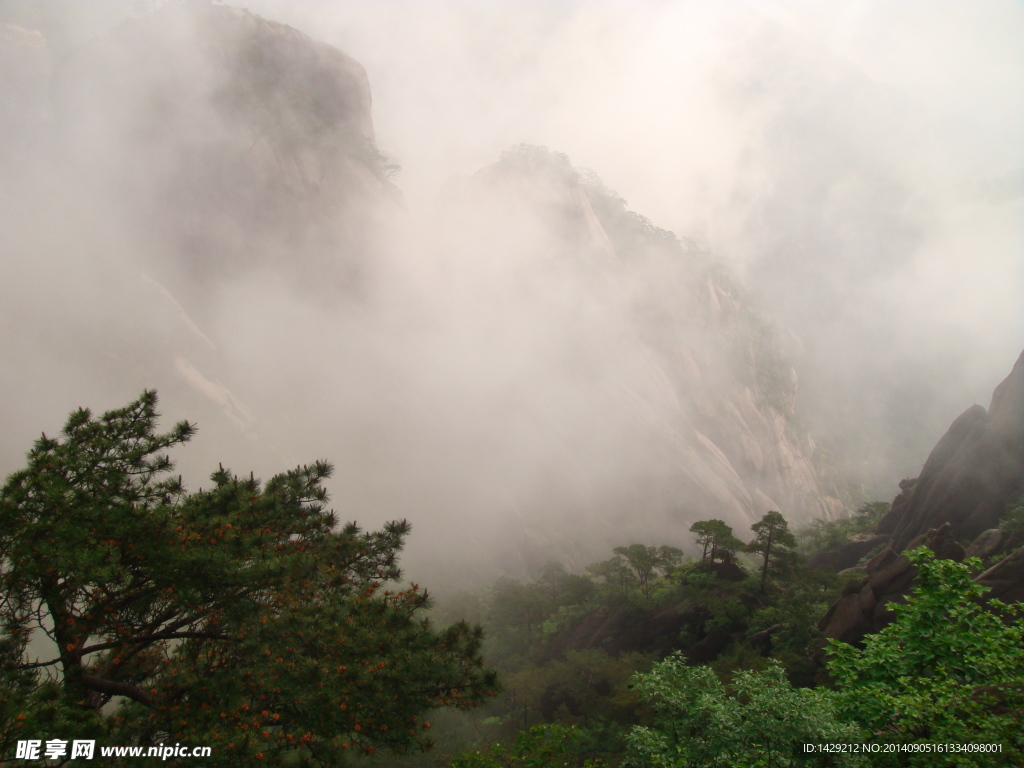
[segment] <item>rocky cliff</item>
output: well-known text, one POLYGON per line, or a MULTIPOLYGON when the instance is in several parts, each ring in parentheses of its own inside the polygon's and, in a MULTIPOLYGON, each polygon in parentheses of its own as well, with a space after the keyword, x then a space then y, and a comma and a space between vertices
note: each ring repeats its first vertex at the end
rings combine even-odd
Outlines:
POLYGON ((820 557, 820 564, 848 568, 851 556, 869 544, 872 549, 885 548, 864 565, 865 575, 854 583, 821 621, 824 636, 854 643, 869 632, 877 632, 892 616, 886 604, 904 598, 912 582, 915 571, 901 551, 925 544, 940 557, 961 560, 967 555, 997 561, 976 579, 992 589, 988 596, 1008 601, 1024 600, 1024 533, 1001 531, 997 527, 1011 505, 1024 495, 1024 352, 1006 379, 995 388, 989 410, 975 404, 956 419, 930 454, 918 478, 902 482, 889 514, 881 520, 874 534, 820 557))
POLYGON ((894 505, 892 512, 879 523, 878 532, 892 535, 893 548, 902 551, 915 536, 948 522, 955 537, 969 542, 986 530, 996 526, 1010 504, 1024 493, 1024 353, 1008 377, 996 388, 988 411, 979 405, 974 405, 957 418, 929 456, 919 477, 907 496, 894 505))
MULTIPOLYGON (((200 421, 207 437, 220 443, 225 456, 241 446, 247 461, 310 460, 307 450, 297 455, 269 437, 266 404, 246 405, 261 374, 236 362, 245 355, 237 341, 261 333, 264 357, 275 358, 284 346, 266 337, 224 299, 256 278, 273 284, 279 298, 295 292, 311 303, 339 305, 359 292, 361 274, 374 253, 381 222, 399 209, 387 161, 376 148, 367 72, 353 58, 294 29, 240 9, 208 3, 166 3, 158 12, 129 20, 73 47, 50 44, 39 31, 0 24, 0 161, 0 244, 5 254, 0 275, 0 335, 10 401, 20 404, 3 412, 11 434, 0 451, 4 472, 14 468, 33 435, 74 406, 117 407, 147 387, 156 387, 174 412, 200 421), (224 314, 237 316, 238 332, 225 333, 224 314), (257 440, 252 425, 262 419, 264 434, 257 440)), ((250 305, 267 299, 245 296, 250 305)))
POLYGON ((622 360, 612 382, 595 377, 594 387, 612 386, 618 393, 613 405, 661 448, 651 463, 659 469, 647 478, 649 498, 645 514, 656 516, 667 509, 684 523, 711 516, 727 520, 741 535, 769 509, 781 509, 794 525, 817 518, 833 518, 843 510, 814 463, 814 440, 794 424, 797 374, 781 352, 774 328, 765 321, 718 262, 691 242, 683 242, 634 213, 591 172, 578 171, 565 156, 539 147, 520 146, 504 154, 503 159, 470 177, 451 181, 439 207, 444 231, 459 242, 453 248, 478 252, 481 259, 512 259, 524 269, 533 267, 572 287, 581 306, 600 305, 619 321, 614 333, 630 338, 607 338, 607 347, 622 360))
POLYGON ((312 290, 344 289, 358 274, 373 248, 373 221, 388 200, 388 164, 377 149, 371 115, 371 97, 366 70, 351 57, 292 28, 240 9, 210 4, 168 4, 156 14, 124 22, 112 32, 75 50, 56 70, 54 112, 69 159, 121 205, 122 225, 134 236, 147 267, 193 295, 257 268, 270 268, 312 290))

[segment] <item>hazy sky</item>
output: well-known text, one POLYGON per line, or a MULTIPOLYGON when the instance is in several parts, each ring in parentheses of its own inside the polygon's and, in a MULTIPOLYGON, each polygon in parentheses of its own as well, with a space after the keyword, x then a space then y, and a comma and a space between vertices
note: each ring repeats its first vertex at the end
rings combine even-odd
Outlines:
POLYGON ((430 197, 449 175, 475 171, 509 145, 522 142, 546 145, 567 153, 577 165, 593 168, 637 210, 668 229, 697 235, 722 257, 744 265, 759 258, 757 243, 736 243, 742 197, 771 196, 784 146, 786 125, 800 123, 809 156, 823 144, 836 172, 829 182, 838 187, 864 172, 905 189, 905 203, 926 230, 901 279, 922 289, 908 300, 914 310, 960 318, 972 332, 986 326, 992 336, 1013 332, 1002 352, 1022 341, 1020 175, 1024 160, 1024 7, 1020 2, 849 2, 463 2, 283 3, 256 0, 250 7, 338 45, 366 65, 373 89, 376 128, 381 148, 403 166, 400 185, 412 201, 430 197), (1011 192, 991 194, 1002 183, 1011 192))

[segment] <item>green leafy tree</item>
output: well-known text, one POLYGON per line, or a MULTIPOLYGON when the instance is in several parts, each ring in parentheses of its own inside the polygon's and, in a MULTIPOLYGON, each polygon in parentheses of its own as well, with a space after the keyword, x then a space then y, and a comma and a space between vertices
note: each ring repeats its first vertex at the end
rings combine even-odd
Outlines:
POLYGON ((617 587, 624 592, 628 592, 629 587, 636 583, 636 577, 625 558, 617 554, 615 557, 586 566, 586 570, 595 577, 603 579, 606 584, 617 587))
POLYGON ((26 468, 10 476, 0 492, 0 691, 13 693, 0 710, 0 746, 6 750, 15 739, 38 738, 42 721, 67 723, 60 738, 93 737, 117 744, 187 743, 212 746, 211 765, 238 766, 267 757, 297 766, 339 765, 350 751, 426 749, 430 744, 423 715, 435 707, 473 707, 495 691, 495 674, 483 668, 479 652, 481 630, 461 623, 437 632, 421 617, 429 599, 418 585, 388 590, 401 576, 396 560, 410 526, 403 520, 366 534, 350 523, 339 530, 322 484, 332 470, 324 461, 273 477, 266 483, 217 470, 210 489, 186 494, 165 451, 190 439, 194 427, 183 422, 164 435, 155 432, 157 395, 146 391, 138 401, 97 418, 84 408, 71 414, 60 438, 41 437, 30 452, 26 468))
POLYGON ((569 723, 584 726, 600 720, 611 721, 628 721, 636 717, 637 696, 628 683, 635 672, 649 669, 654 658, 640 653, 623 653, 612 656, 597 647, 580 650, 567 650, 562 658, 551 660, 539 665, 529 665, 518 672, 504 678, 506 690, 503 697, 510 700, 512 695, 519 706, 529 710, 524 727, 540 721, 569 723))
POLYGON ((525 584, 503 576, 497 580, 490 595, 487 625, 492 628, 495 642, 502 647, 505 655, 519 656, 528 654, 534 642, 541 637, 543 621, 551 614, 551 603, 542 587, 536 584, 525 584))
POLYGON ((761 593, 765 591, 767 577, 770 566, 778 566, 791 563, 795 554, 793 549, 797 544, 795 537, 789 530, 785 519, 778 511, 769 511, 760 520, 751 526, 754 536, 751 542, 745 546, 746 551, 761 555, 763 560, 761 572, 760 587, 761 593))
POLYGON ((907 554, 918 569, 918 582, 906 604, 892 604, 896 619, 879 633, 865 637, 863 649, 833 641, 827 666, 842 693, 841 710, 846 717, 863 724, 876 742, 907 744, 948 743, 1001 744, 1001 752, 995 754, 906 752, 895 755, 879 754, 877 765, 952 766, 975 768, 1024 764, 1024 739, 1020 726, 1024 710, 1024 609, 1019 605, 1009 607, 996 600, 980 602, 986 589, 971 579, 971 571, 980 564, 975 558, 962 563, 937 559, 931 551, 923 547, 907 554))
POLYGON ((629 738, 625 765, 636 768, 786 768, 790 766, 861 766, 866 764, 854 755, 801 755, 799 744, 812 741, 853 742, 860 736, 856 728, 839 722, 832 692, 809 689, 793 689, 780 666, 773 665, 760 672, 743 671, 736 673, 728 690, 709 667, 690 667, 682 656, 671 656, 646 673, 635 676, 635 688, 654 710, 654 725, 634 727, 629 738))
POLYGON ((999 524, 999 528, 1004 534, 1013 535, 1018 533, 1024 530, 1024 497, 1020 497, 1016 502, 1009 504, 999 524))
POLYGON ((674 547, 665 545, 658 548, 659 560, 659 568, 662 572, 666 576, 680 568, 684 561, 685 555, 681 549, 674 547))
POLYGON ((850 517, 837 520, 816 520, 810 526, 797 533, 801 552, 807 555, 834 548, 846 543, 855 535, 868 533, 874 530, 878 523, 890 510, 891 506, 889 502, 876 501, 863 503, 850 517))
POLYGON ((717 519, 703 521, 698 521, 691 526, 690 531, 696 535, 696 542, 702 549, 701 563, 728 559, 735 551, 740 549, 744 544, 733 535, 732 528, 722 521, 717 519))
POLYGON ((650 586, 652 578, 660 571, 664 574, 681 562, 682 552, 676 548, 664 546, 659 548, 640 544, 633 544, 626 547, 617 547, 612 550, 615 554, 621 556, 632 570, 646 598, 650 597, 650 586))
POLYGON ((536 582, 543 590, 552 606, 565 606, 574 605, 585 601, 594 593, 594 584, 592 580, 585 576, 569 573, 561 563, 549 562, 542 567, 536 582))

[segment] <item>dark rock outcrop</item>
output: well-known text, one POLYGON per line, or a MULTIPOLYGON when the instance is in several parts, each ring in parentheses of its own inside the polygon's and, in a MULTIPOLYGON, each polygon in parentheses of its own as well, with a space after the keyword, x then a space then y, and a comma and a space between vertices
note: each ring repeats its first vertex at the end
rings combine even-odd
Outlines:
MULTIPOLYGON (((888 537, 891 544, 866 565, 866 575, 854 582, 818 623, 824 637, 855 644, 866 634, 876 632, 892 619, 887 603, 904 600, 917 571, 902 552, 923 545, 929 547, 939 558, 961 561, 966 557, 990 558, 1001 553, 1012 553, 975 579, 991 589, 987 596, 1009 602, 1024 601, 1024 532, 1007 534, 996 527, 1009 505, 1019 499, 1024 489, 1024 352, 1009 375, 995 390, 989 410, 975 404, 956 419, 931 453, 918 479, 902 481, 889 513, 878 523, 874 545, 888 537), (966 550, 960 541, 971 541, 966 550)), ((844 547, 818 556, 836 558, 855 553, 862 542, 852 542, 844 547)), ((814 657, 819 664, 823 658, 822 649, 814 657)))
MULTIPOLYGON (((891 602, 903 600, 917 572, 907 556, 887 547, 866 564, 866 575, 848 585, 843 595, 829 610, 819 623, 823 637, 849 643, 859 642, 866 634, 875 633, 891 621, 892 613, 886 606, 891 602)), ((965 556, 964 548, 954 538, 951 525, 947 523, 910 542, 908 550, 924 545, 932 550, 938 558, 962 561, 965 556)))
POLYGON ((900 491, 894 499, 890 506, 890 511, 879 522, 876 527, 876 532, 880 534, 891 535, 902 518, 914 488, 918 482, 918 478, 905 478, 899 482, 900 491))
POLYGON ((996 388, 988 413, 979 405, 973 406, 956 419, 928 458, 916 483, 910 488, 904 502, 901 495, 878 527, 879 533, 891 533, 893 550, 901 551, 909 547, 912 540, 927 530, 949 523, 954 539, 970 541, 998 524, 1007 507, 1024 493, 1024 353, 1008 377, 996 388))
POLYGON ((966 548, 966 557, 977 557, 983 559, 987 558, 1003 549, 1003 545, 1008 537, 996 527, 985 531, 981 534, 966 548))
POLYGON ((740 582, 747 578, 747 573, 738 565, 730 559, 725 561, 706 564, 704 567, 708 572, 714 574, 721 580, 727 582, 740 582))
POLYGON ((978 576, 975 581, 991 589, 986 595, 986 599, 997 599, 1007 603, 1024 602, 1024 548, 1020 548, 978 576))

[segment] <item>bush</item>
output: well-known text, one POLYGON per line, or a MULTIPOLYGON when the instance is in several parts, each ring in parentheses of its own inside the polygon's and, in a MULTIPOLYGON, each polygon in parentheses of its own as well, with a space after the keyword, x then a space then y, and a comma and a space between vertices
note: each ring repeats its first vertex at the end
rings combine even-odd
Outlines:
POLYGON ((918 569, 919 582, 907 603, 892 605, 897 618, 878 634, 867 636, 861 649, 832 640, 828 667, 840 690, 840 713, 865 727, 874 741, 900 744, 1001 743, 1000 754, 975 753, 942 755, 923 752, 879 756, 877 765, 982 767, 1021 764, 1024 759, 1024 738, 1020 726, 1024 710, 1024 625, 1021 605, 1009 607, 994 599, 987 604, 979 602, 986 589, 970 579, 979 562, 975 558, 962 563, 937 559, 929 549, 921 548, 907 554, 918 569))
POLYGON ((834 694, 828 691, 792 688, 780 666, 774 664, 759 672, 737 672, 728 690, 708 667, 689 667, 681 656, 673 656, 656 665, 650 673, 636 676, 635 687, 654 710, 654 726, 634 728, 628 740, 629 749, 625 765, 635 768, 751 768, 758 766, 861 766, 866 764, 856 755, 804 757, 800 752, 800 743, 811 741, 850 742, 859 740, 859 730, 837 720, 834 694))

